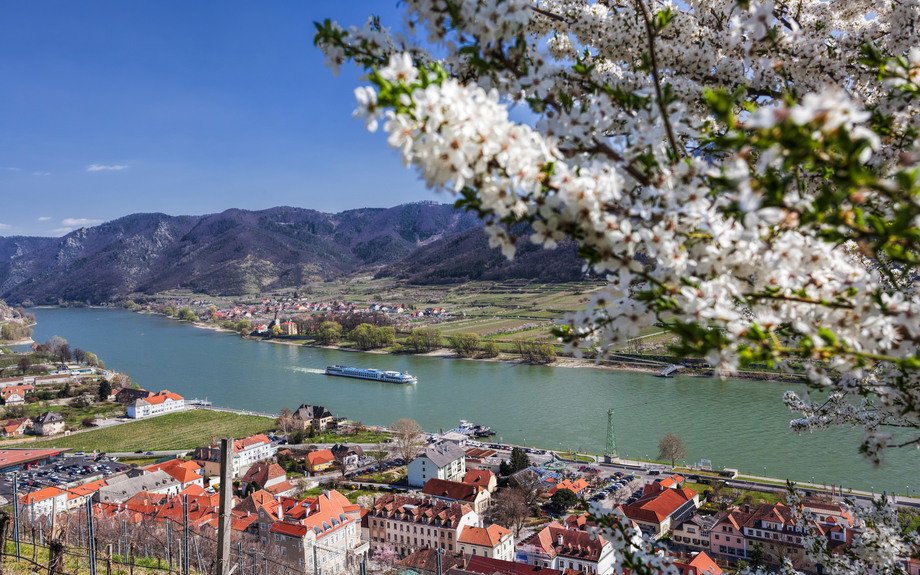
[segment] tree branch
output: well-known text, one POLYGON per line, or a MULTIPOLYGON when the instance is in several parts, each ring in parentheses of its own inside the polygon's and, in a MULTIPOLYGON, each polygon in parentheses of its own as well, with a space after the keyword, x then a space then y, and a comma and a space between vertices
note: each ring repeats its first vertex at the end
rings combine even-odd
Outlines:
POLYGON ((657 61, 654 44, 654 38, 655 34, 652 28, 651 15, 643 0, 636 0, 637 5, 640 7, 644 17, 648 39, 649 51, 651 63, 651 70, 655 86, 658 105, 670 144, 678 161, 681 159, 681 153, 671 125, 663 99, 660 80, 657 68, 657 61))

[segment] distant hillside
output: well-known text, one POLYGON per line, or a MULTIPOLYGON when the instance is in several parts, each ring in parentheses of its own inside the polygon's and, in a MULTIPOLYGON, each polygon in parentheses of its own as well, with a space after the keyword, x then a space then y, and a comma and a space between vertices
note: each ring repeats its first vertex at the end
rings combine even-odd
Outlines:
POLYGON ((257 211, 232 209, 221 213, 203 216, 170 216, 163 214, 133 214, 95 227, 78 229, 60 238, 0 237, 0 297, 12 302, 30 300, 36 303, 56 302, 60 299, 99 302, 139 291, 150 293, 181 287, 206 293, 233 295, 339 277, 366 267, 390 263, 410 255, 421 246, 481 224, 474 215, 460 212, 448 205, 417 203, 386 209, 362 209, 333 214, 292 207, 280 207, 257 211))
POLYGON ((418 284, 431 284, 454 283, 473 280, 497 281, 511 279, 534 279, 545 282, 563 282, 578 281, 586 277, 582 270, 584 263, 577 255, 575 243, 563 242, 553 250, 547 250, 540 246, 533 244, 525 237, 520 240, 514 260, 509 261, 503 256, 499 248, 489 248, 487 236, 481 227, 466 230, 423 246, 399 261, 386 265, 377 272, 376 278, 394 277, 418 284))

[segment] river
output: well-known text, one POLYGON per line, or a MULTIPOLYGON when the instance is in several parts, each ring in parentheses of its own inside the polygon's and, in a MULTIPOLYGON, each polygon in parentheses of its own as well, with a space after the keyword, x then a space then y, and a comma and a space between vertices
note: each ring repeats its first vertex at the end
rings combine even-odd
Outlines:
POLYGON ((745 472, 870 490, 903 493, 920 480, 920 460, 915 449, 891 450, 883 467, 877 471, 857 454, 860 431, 840 428, 798 437, 787 429, 792 415, 781 402, 783 391, 802 387, 787 383, 738 381, 682 377, 659 379, 646 374, 587 368, 557 368, 429 357, 397 356, 350 352, 250 341, 233 334, 198 328, 168 318, 113 309, 38 308, 34 339, 40 342, 58 334, 75 347, 94 352, 109 368, 128 373, 133 381, 150 390, 168 389, 189 398, 208 398, 214 405, 276 413, 283 407, 294 409, 302 403, 324 405, 336 415, 370 424, 388 424, 403 416, 417 420, 428 432, 456 427, 460 418, 492 427, 505 442, 550 448, 570 448, 601 454, 605 448, 608 409, 615 409, 615 435, 620 454, 646 459, 656 456, 658 439, 669 431, 682 436, 688 448, 687 463, 709 458, 715 468, 733 467, 745 472), (406 371, 418 377, 418 385, 406 386, 324 376, 321 370, 330 363, 406 371))

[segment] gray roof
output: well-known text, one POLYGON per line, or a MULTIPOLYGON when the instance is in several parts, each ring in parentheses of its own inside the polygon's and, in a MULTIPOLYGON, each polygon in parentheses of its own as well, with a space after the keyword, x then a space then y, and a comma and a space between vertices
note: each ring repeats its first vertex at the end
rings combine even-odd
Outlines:
POLYGON ((442 443, 436 446, 427 448, 422 455, 426 457, 434 463, 439 468, 444 467, 456 460, 465 457, 465 450, 456 444, 447 442, 448 443, 442 443))
POLYGON ((113 485, 107 485, 100 488, 98 494, 99 502, 124 502, 140 492, 160 492, 171 487, 177 486, 181 487, 179 481, 164 471, 155 471, 144 475, 119 481, 113 485))
POLYGON ((49 411, 40 415, 37 421, 41 424, 45 424, 59 422, 63 422, 64 420, 59 413, 53 411, 49 411))
POLYGON ((308 420, 332 417, 331 412, 326 408, 322 406, 316 406, 303 404, 295 411, 293 415, 304 421, 308 420))

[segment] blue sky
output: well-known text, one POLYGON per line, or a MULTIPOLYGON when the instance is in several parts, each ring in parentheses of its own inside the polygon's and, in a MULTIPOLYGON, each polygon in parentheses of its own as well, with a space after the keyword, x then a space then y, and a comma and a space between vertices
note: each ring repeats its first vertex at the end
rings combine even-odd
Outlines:
POLYGON ((370 14, 378 14, 395 32, 404 29, 396 1, 286 2, 29 2, 0 3, 0 235, 61 235, 70 229, 138 212, 163 212, 171 215, 214 213, 230 208, 260 209, 283 204, 331 212, 360 207, 383 207, 425 199, 452 201, 427 190, 387 146, 383 134, 367 134, 361 122, 351 119, 359 73, 348 66, 334 79, 312 41, 315 21, 330 17, 343 25, 363 23, 370 14))

